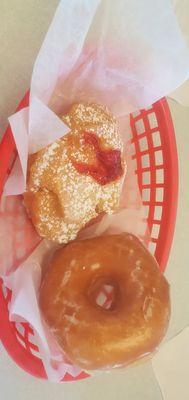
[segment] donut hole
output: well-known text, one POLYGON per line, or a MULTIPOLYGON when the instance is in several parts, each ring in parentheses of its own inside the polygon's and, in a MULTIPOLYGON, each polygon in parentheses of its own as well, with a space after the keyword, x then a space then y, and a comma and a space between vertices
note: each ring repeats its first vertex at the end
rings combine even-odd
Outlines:
POLYGON ((96 304, 101 307, 107 310, 111 309, 113 307, 114 299, 114 287, 110 285, 106 284, 105 286, 104 284, 100 290, 100 291, 97 295, 96 300, 96 304))
POLYGON ((109 311, 113 311, 116 309, 119 295, 119 288, 117 282, 111 279, 104 278, 98 277, 98 278, 92 281, 89 287, 88 292, 88 296, 89 300, 93 303, 93 306, 100 308, 103 310, 109 311))

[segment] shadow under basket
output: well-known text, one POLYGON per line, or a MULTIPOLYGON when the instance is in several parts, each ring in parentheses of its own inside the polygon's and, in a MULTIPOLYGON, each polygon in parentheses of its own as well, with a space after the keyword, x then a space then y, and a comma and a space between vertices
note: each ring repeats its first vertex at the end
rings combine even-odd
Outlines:
MULTIPOLYGON (((177 207, 178 191, 178 161, 175 137, 173 125, 167 100, 163 98, 146 109, 143 109, 130 115, 132 158, 145 211, 145 216, 147 220, 150 234, 149 249, 155 256, 162 272, 165 270, 172 242, 174 231, 177 207)), ((31 326, 26 323, 14 323, 9 321, 9 304, 11 297, 11 291, 5 288, 0 279, 0 339, 8 353, 19 366, 32 375, 37 377, 47 379, 46 375, 35 340, 31 326)), ((10 172, 17 153, 13 136, 9 125, 4 135, 0 145, 0 193, 2 193, 4 184, 10 172)), ((84 379, 90 375, 82 371, 77 377, 72 377, 69 373, 64 376, 63 381, 84 379)), ((17 111, 29 105, 29 93, 27 93, 20 104, 17 111)))

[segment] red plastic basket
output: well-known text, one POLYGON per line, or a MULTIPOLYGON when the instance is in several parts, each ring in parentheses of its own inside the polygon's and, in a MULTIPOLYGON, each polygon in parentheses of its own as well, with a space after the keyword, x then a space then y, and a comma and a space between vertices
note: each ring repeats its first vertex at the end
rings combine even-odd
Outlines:
MULTIPOLYGON (((136 167, 135 169, 148 223, 150 235, 149 250, 153 252, 160 266, 160 270, 164 271, 168 258, 173 237, 176 215, 178 191, 178 163, 176 145, 173 125, 167 101, 163 98, 147 109, 144 109, 130 116, 130 123, 132 135, 131 144, 133 153, 132 157, 136 167)), ((0 280, 0 338, 7 351, 17 364, 32 375, 42 378, 46 378, 46 374, 36 345, 34 341, 33 332, 32 328, 26 323, 16 324, 9 321, 9 316, 8 307, 11 297, 11 292, 4 287, 0 280)), ((0 193, 2 192, 5 181, 11 170, 16 154, 16 150, 15 145, 10 127, 8 127, 0 145, 0 193)), ((83 372, 75 378, 67 373, 63 380, 69 380, 82 379, 88 376, 85 372, 83 372)), ((29 97, 28 92, 17 109, 19 110, 28 105, 29 97)))

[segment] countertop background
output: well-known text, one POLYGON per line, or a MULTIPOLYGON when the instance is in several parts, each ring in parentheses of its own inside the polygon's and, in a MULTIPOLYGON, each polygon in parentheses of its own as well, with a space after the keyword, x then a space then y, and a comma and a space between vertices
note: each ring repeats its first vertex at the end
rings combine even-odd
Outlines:
MULTIPOLYGON (((0 0, 0 135, 4 132, 7 122, 7 117, 13 113, 18 103, 30 85, 30 79, 34 62, 59 0, 0 0)), ((104 374, 98 374, 92 378, 75 383, 53 384, 38 380, 28 375, 16 366, 6 353, 0 343, 0 397, 12 400, 29 400, 34 398, 38 400, 44 398, 48 400, 58 399, 75 400, 102 400, 106 399, 111 400, 158 400, 162 398, 161 391, 154 377, 152 368, 150 363, 133 367, 127 370, 104 374)), ((172 310, 172 317, 168 334, 169 339, 189 324, 189 303, 188 299, 189 279, 189 258, 188 254, 189 224, 189 108, 184 107, 170 100, 169 102, 175 129, 178 149, 180 180, 179 203, 175 235, 170 257, 166 271, 166 275, 171 284, 172 310)), ((189 383, 187 387, 183 388, 186 398, 189 398, 189 383)))

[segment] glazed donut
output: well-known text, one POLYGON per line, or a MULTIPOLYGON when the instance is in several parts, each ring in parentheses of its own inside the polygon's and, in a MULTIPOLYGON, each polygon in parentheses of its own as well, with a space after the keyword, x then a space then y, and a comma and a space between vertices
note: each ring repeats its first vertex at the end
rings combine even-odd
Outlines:
POLYGON ((62 243, 75 239, 79 231, 90 221, 103 213, 111 214, 118 209, 125 171, 125 162, 123 156, 123 144, 119 135, 116 120, 104 106, 95 104, 86 105, 82 104, 77 104, 71 107, 71 112, 62 118, 70 128, 70 132, 62 138, 29 158, 28 170, 27 189, 24 195, 24 204, 40 236, 62 243))
POLYGON ((137 238, 131 234, 123 233, 123 234, 100 237, 81 241, 75 241, 62 248, 55 253, 41 286, 39 301, 41 309, 45 319, 61 348, 68 358, 75 364, 87 370, 94 369, 108 369, 127 365, 153 352, 160 342, 166 332, 170 313, 169 286, 165 278, 158 269, 158 264, 154 258, 137 238), (111 288, 111 301, 103 300, 104 291, 109 294, 111 288))

